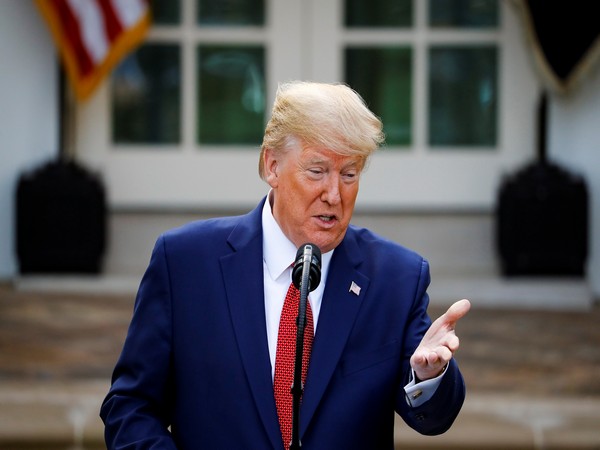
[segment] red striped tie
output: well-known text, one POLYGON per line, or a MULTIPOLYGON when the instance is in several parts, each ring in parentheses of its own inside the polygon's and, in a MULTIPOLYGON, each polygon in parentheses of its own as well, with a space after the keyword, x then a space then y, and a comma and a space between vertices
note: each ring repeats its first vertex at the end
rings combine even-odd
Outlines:
MULTIPOLYGON (((279 326, 275 365, 274 384, 275 399, 278 413, 284 448, 288 449, 292 438, 292 396, 291 389, 293 382, 295 359, 296 335, 297 331, 296 319, 298 315, 300 292, 292 283, 287 292, 282 311, 279 326)), ((312 311, 309 303, 307 300, 307 320, 305 329, 302 368, 302 383, 305 383, 310 355, 314 334, 312 311)))

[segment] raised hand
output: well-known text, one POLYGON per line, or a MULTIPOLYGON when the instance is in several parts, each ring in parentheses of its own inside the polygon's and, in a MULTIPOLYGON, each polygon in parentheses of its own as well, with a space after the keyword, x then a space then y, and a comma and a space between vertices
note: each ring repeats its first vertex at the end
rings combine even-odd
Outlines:
POLYGON ((471 306, 469 300, 464 299, 454 303, 444 314, 434 321, 423 337, 419 345, 413 354, 410 360, 410 364, 419 380, 424 380, 433 378, 439 375, 447 364, 452 359, 454 352, 459 348, 459 339, 455 333, 455 329, 457 321, 468 313, 471 306))

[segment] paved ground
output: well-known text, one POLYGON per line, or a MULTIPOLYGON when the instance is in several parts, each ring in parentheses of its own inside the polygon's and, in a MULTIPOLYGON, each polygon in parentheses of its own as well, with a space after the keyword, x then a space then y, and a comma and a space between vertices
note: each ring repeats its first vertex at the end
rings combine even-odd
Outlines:
MULTIPOLYGON (((422 439, 399 424, 397 433, 405 448, 577 448, 600 449, 600 306, 584 312, 501 310, 475 307, 459 324, 458 333, 461 338, 461 348, 457 357, 464 374, 469 392, 464 411, 453 430, 441 437, 422 439)), ((0 449, 34 448, 81 449, 101 448, 101 425, 97 417, 98 404, 107 388, 111 371, 121 347, 133 307, 131 295, 84 295, 31 292, 20 292, 5 284, 0 286, 0 449)), ((430 315, 437 317, 443 310, 433 307, 430 315)))

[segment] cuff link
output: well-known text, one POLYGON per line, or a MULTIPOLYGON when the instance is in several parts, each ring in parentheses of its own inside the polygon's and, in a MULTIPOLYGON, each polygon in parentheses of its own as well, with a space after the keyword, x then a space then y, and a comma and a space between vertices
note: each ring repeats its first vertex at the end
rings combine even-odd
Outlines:
POLYGON ((411 400, 415 400, 419 398, 423 393, 424 392, 420 389, 411 394, 411 400))

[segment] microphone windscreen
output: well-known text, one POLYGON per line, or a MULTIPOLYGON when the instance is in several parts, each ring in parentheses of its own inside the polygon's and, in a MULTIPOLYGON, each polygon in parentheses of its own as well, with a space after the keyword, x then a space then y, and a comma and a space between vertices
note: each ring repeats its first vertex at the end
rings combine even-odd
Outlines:
POLYGON ((319 285, 321 276, 321 251, 315 244, 307 243, 300 246, 297 252, 292 274, 292 280, 295 286, 300 290, 305 253, 310 252, 309 283, 309 290, 312 291, 319 285))

